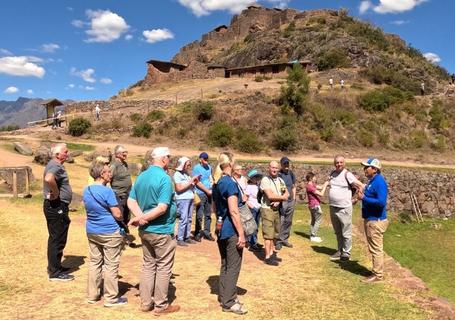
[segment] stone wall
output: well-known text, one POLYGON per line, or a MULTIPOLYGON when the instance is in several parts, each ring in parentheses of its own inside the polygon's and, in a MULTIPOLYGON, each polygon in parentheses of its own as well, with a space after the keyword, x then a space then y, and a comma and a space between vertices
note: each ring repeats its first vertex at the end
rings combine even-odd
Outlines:
POLYGON ((151 109, 162 108, 170 106, 175 103, 175 101, 167 100, 150 100, 146 99, 142 100, 113 100, 103 101, 85 101, 68 104, 66 107, 66 113, 68 114, 72 113, 89 112, 94 112, 96 104, 100 104, 99 105, 102 111, 113 109, 118 109, 130 107, 136 107, 138 110, 143 109, 151 109))
MULTIPOLYGON (((385 168, 382 173, 388 183, 389 189, 388 210, 396 212, 412 212, 411 193, 415 195, 423 216, 444 217, 455 216, 455 173, 448 173, 418 169, 385 168)), ((333 166, 313 165, 304 165, 296 164, 293 169, 298 181, 297 186, 298 202, 305 203, 306 201, 305 184, 305 176, 308 172, 312 171, 317 174, 318 182, 321 185, 333 170, 333 166)), ((246 164, 247 168, 258 168, 263 172, 267 172, 267 164, 259 165, 246 164)), ((351 170, 353 173, 358 174, 365 183, 366 181, 362 168, 358 167, 351 170)), ((327 196, 323 200, 327 202, 327 196)))

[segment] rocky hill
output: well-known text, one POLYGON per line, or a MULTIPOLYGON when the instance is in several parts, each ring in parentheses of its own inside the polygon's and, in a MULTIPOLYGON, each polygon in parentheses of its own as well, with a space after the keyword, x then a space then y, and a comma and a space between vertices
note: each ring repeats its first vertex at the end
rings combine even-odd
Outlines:
POLYGON ((222 25, 202 36, 201 40, 185 45, 171 62, 192 66, 196 69, 197 64, 220 65, 231 68, 299 60, 311 60, 319 71, 340 67, 364 69, 379 68, 400 72, 402 76, 411 79, 407 89, 417 91, 422 80, 426 83, 429 90, 434 91, 438 89, 438 82, 448 80, 447 71, 427 61, 420 52, 395 35, 385 33, 377 27, 350 17, 346 10, 313 10, 300 12, 292 9, 271 9, 258 6, 251 6, 240 14, 233 17, 229 26, 222 25))

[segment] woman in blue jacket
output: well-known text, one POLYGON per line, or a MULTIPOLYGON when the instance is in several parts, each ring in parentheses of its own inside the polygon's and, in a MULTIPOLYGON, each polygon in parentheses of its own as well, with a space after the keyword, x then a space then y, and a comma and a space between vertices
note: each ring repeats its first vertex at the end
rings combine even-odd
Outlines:
POLYGON ((373 283, 383 280, 384 258, 383 243, 383 235, 389 224, 386 211, 388 192, 387 184, 384 178, 381 174, 381 164, 379 160, 375 158, 370 158, 363 162, 365 176, 369 179, 363 191, 359 193, 359 197, 362 201, 362 216, 364 220, 364 226, 370 254, 371 253, 373 263, 372 274, 361 281, 367 283, 373 283))

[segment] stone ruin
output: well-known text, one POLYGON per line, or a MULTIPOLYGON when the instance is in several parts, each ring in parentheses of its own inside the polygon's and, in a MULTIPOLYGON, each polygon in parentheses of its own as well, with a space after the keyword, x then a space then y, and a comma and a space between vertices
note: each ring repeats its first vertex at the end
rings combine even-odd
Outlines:
POLYGON ((34 178, 32 173, 32 169, 28 166, 24 166, 20 167, 0 167, 0 184, 1 186, 0 197, 30 197, 30 185, 34 178))

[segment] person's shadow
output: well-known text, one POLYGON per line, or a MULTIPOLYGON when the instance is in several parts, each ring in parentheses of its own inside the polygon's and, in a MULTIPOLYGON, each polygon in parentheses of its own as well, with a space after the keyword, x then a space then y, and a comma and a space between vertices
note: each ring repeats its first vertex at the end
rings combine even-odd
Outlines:
MULTIPOLYGON (((210 294, 219 295, 219 275, 210 275, 206 281, 210 288, 210 294)), ((237 294, 240 295, 245 295, 247 292, 247 290, 243 288, 237 286, 237 294)))
MULTIPOLYGON (((340 261, 333 261, 333 263, 335 263, 339 264, 340 268, 343 270, 345 270, 355 274, 363 276, 367 276, 371 274, 371 271, 366 268, 362 265, 358 263, 358 260, 352 260, 344 261, 338 260, 340 261)), ((323 246, 311 246, 311 247, 315 252, 323 254, 330 256, 337 252, 337 250, 332 248, 330 248, 323 246)))
POLYGON ((118 281, 119 295, 120 296, 122 296, 126 294, 131 288, 136 287, 131 284, 123 281, 118 281))
POLYGON ((65 267, 70 268, 69 273, 79 270, 79 267, 85 263, 84 259, 88 257, 84 256, 66 255, 65 255, 63 260, 62 263, 65 267))
POLYGON ((298 231, 294 231, 295 234, 300 236, 304 238, 310 239, 310 234, 308 234, 304 232, 298 231))

